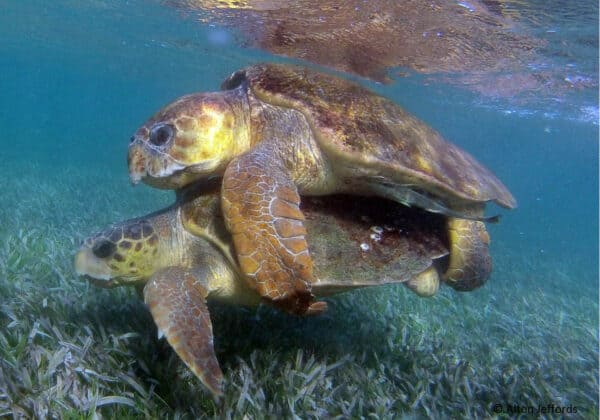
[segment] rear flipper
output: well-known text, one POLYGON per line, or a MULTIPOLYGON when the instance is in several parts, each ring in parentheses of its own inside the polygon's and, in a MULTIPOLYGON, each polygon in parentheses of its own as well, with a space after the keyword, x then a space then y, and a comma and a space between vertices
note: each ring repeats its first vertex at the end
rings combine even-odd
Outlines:
POLYGON ((489 251, 490 239, 483 222, 461 219, 449 217, 447 221, 447 228, 449 241, 450 251, 449 263, 446 272, 442 275, 442 280, 455 289, 459 291, 469 291, 479 287, 485 283, 491 272, 492 268, 492 263, 489 251))
POLYGON ((197 268, 193 271, 178 267, 168 267, 155 273, 144 288, 144 299, 150 310, 157 327, 164 335, 177 354, 211 392, 216 399, 222 395, 222 386, 223 376, 214 351, 212 326, 209 312, 206 303, 206 298, 208 291, 204 285, 210 273, 208 267, 197 268))
POLYGON ((424 297, 430 297, 435 295, 439 288, 440 281, 438 272, 436 268, 432 266, 405 282, 403 284, 419 296, 424 297))
MULTIPOLYGON (((408 206, 413 206, 421 208, 429 212, 442 214, 447 216, 447 230, 450 253, 448 267, 440 278, 456 290, 467 291, 480 287, 485 283, 491 272, 492 266, 489 248, 490 239, 483 222, 494 223, 499 221, 499 215, 489 217, 483 216, 484 207, 482 203, 473 205, 462 210, 451 209, 425 192, 414 190, 411 185, 404 185, 393 183, 382 177, 371 177, 374 181, 370 186, 381 195, 408 206)), ((438 281, 433 270, 429 270, 419 274, 405 285, 421 296, 431 296, 436 293, 438 281)))

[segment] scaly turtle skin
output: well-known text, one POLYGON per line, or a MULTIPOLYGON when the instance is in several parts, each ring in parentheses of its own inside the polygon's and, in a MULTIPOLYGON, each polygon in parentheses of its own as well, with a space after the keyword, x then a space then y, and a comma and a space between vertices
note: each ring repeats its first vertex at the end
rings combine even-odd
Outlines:
MULTIPOLYGON (((262 297, 244 281, 234 255, 232 241, 220 212, 219 194, 187 190, 173 206, 147 216, 122 222, 86 239, 75 257, 75 270, 99 286, 135 285, 143 288, 144 298, 158 327, 180 357, 216 398, 221 394, 223 376, 214 352, 212 327, 206 303, 207 298, 240 305, 257 305, 262 297)), ((410 209, 388 200, 346 196, 303 199, 302 210, 306 216, 305 226, 315 266, 312 290, 317 296, 326 296, 360 287, 374 286, 389 283, 403 283, 419 295, 428 296, 435 294, 448 269, 447 218, 415 209, 410 209)), ((475 270, 481 277, 474 281, 447 283, 456 289, 467 290, 482 285, 492 270, 486 244, 481 242, 477 259, 479 265, 475 270)))
POLYGON ((447 215, 456 219, 449 228, 474 237, 451 245, 453 270, 448 276, 462 281, 473 273, 463 263, 477 257, 479 249, 470 247, 470 243, 479 243, 485 229, 476 222, 482 220, 485 203, 492 200, 509 209, 517 204, 511 194, 497 178, 467 153, 447 142, 435 131, 390 101, 352 82, 306 68, 279 64, 260 64, 236 72, 223 83, 224 91, 184 96, 160 111, 141 127, 131 139, 128 159, 131 179, 163 188, 177 188, 214 177, 222 177, 222 208, 227 228, 231 232, 240 267, 250 286, 282 308, 296 314, 316 314, 326 309, 325 302, 314 302, 311 289, 314 279, 313 261, 308 251, 304 216, 299 207, 301 195, 324 195, 340 193, 385 197, 404 204, 447 215))

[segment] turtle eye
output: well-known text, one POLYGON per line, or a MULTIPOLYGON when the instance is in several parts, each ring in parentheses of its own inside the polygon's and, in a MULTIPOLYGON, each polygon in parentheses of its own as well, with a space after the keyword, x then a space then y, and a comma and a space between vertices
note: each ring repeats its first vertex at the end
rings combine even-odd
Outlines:
POLYGON ((99 258, 106 258, 110 256, 114 253, 116 249, 116 245, 112 242, 108 240, 103 239, 94 244, 92 251, 95 256, 99 258))
POLYGON ((154 126, 151 130, 149 137, 149 141, 153 144, 157 146, 161 146, 165 144, 171 140, 174 134, 174 129, 172 125, 168 124, 159 124, 154 126))

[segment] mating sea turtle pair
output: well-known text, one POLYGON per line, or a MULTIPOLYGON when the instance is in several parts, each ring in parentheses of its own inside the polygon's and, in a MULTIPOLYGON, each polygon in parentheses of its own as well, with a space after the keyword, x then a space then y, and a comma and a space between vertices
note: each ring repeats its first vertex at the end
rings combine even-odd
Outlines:
MULTIPOLYGON (((212 326, 206 302, 207 298, 238 305, 257 305, 262 298, 254 290, 248 287, 237 265, 231 237, 221 216, 218 187, 203 191, 188 189, 179 192, 177 202, 170 207, 149 215, 116 224, 86 239, 75 257, 76 272, 102 287, 133 285, 142 288, 145 300, 159 329, 180 357, 216 398, 222 393, 222 374, 214 352, 212 326)), ((326 296, 360 287, 376 286, 391 283, 402 283, 421 295, 432 295, 438 290, 439 278, 448 268, 447 217, 408 208, 386 199, 350 196, 328 196, 303 199, 301 207, 306 217, 305 225, 315 269, 315 279, 311 286, 316 296, 326 296)), ((480 282, 484 281, 491 269, 486 243, 481 243, 480 282)), ((451 285, 465 291, 480 284, 453 282, 451 285)))
POLYGON ((483 215, 485 203, 492 200, 507 208, 515 207, 515 199, 499 180, 467 153, 447 142, 435 131, 390 101, 350 81, 302 67, 279 64, 260 64, 235 72, 222 85, 223 91, 184 96, 160 111, 141 127, 131 139, 128 161, 132 182, 144 181, 160 188, 178 188, 222 176, 221 205, 225 223, 232 236, 237 262, 249 286, 276 306, 295 314, 318 314, 327 308, 325 302, 315 302, 310 288, 315 282, 314 265, 306 235, 305 216, 300 209, 300 196, 346 193, 364 196, 378 196, 448 216, 450 263, 445 275, 448 282, 480 282, 482 244, 488 240, 482 221, 488 220, 483 215))
POLYGON ((469 155, 443 140, 440 135, 392 103, 351 82, 301 67, 265 63, 234 73, 224 84, 225 91, 185 96, 159 112, 133 135, 129 154, 130 176, 135 181, 142 179, 155 186, 179 189, 175 205, 148 216, 123 222, 87 239, 75 258, 76 271, 102 286, 139 284, 157 325, 180 357, 215 395, 220 395, 222 375, 214 353, 211 323, 205 300, 210 297, 238 304, 254 304, 265 300, 296 314, 319 313, 326 308, 325 302, 313 302, 313 295, 324 296, 354 288, 400 281, 423 297, 436 293, 441 280, 458 290, 472 290, 485 282, 491 270, 487 233, 482 222, 485 202, 493 200, 506 207, 514 207, 514 199, 500 182, 469 155), (299 199, 299 193, 327 197, 299 199), (354 194, 335 197, 333 193, 354 194))

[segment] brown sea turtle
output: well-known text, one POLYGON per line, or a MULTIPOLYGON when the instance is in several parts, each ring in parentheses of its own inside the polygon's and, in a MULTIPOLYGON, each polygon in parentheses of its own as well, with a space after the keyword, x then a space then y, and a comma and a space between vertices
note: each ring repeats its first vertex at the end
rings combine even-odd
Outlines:
POLYGON ((473 268, 468 263, 479 250, 469 245, 478 242, 485 229, 473 221, 487 220, 483 215, 485 203, 491 200, 509 209, 515 206, 515 199, 501 182, 469 154, 445 140, 434 130, 389 100, 347 80, 303 67, 280 64, 259 64, 233 73, 222 85, 223 91, 188 95, 165 107, 147 121, 131 138, 128 160, 131 180, 163 188, 175 188, 216 177, 222 177, 222 209, 227 227, 231 233, 240 267, 250 287, 288 311, 299 314, 319 313, 326 308, 324 302, 314 302, 310 287, 314 282, 313 261, 309 255, 303 214, 299 208, 301 195, 311 196, 338 193, 385 197, 401 203, 452 217, 451 230, 461 230, 461 243, 451 241, 451 279, 463 280, 473 268))
MULTIPOLYGON (((212 326, 205 299, 213 299, 232 304, 255 305, 261 302, 261 296, 245 282, 237 264, 231 238, 221 214, 218 187, 211 192, 190 189, 180 193, 177 202, 170 207, 152 214, 113 225, 85 240, 75 257, 76 272, 102 287, 134 285, 141 288, 156 324, 180 357, 209 390, 217 397, 222 393, 222 374, 214 352, 212 326)), ((440 278, 448 269, 448 219, 444 216, 408 208, 386 199, 349 196, 328 196, 303 200, 301 209, 306 216, 305 225, 315 268, 312 289, 316 296, 326 296, 356 288, 402 282, 419 295, 430 296, 437 292, 440 278)), ((492 269, 486 243, 482 242, 475 265, 480 276, 476 281, 449 283, 458 290, 470 290, 484 283, 492 269)))

